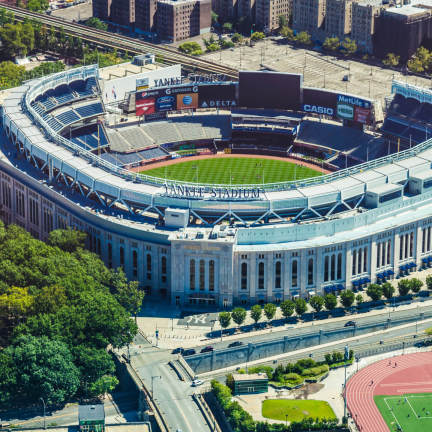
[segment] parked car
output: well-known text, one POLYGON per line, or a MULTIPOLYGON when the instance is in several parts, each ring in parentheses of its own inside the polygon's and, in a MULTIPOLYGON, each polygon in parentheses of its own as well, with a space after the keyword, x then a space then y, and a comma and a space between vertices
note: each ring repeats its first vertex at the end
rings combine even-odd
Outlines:
POLYGON ((185 350, 184 349, 184 348, 179 347, 177 348, 176 348, 172 350, 172 354, 183 354, 185 350))
POLYGON ((354 321, 349 321, 345 323, 344 326, 345 327, 347 327, 356 326, 356 322, 354 321))
POLYGON ((244 345, 245 344, 241 341, 237 341, 230 343, 228 346, 228 348, 236 347, 244 345))
POLYGON ((214 348, 212 346, 208 346, 202 349, 201 350, 200 352, 203 353, 210 352, 214 351, 214 348))
POLYGON ((196 380, 193 380, 191 385, 193 386, 191 387, 197 387, 205 383, 204 382, 204 381, 198 379, 194 379, 196 380))
POLYGON ((196 350, 194 349, 188 349, 184 350, 182 354, 183 356, 187 356, 196 354, 196 350))

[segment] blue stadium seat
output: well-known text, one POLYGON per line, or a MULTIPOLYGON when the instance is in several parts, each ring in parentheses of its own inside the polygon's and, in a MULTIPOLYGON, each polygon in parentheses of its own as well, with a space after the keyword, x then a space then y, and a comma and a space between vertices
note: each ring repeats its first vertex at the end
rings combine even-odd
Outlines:
POLYGON ((148 160, 155 158, 166 156, 168 154, 169 154, 159 147, 155 147, 155 148, 146 149, 138 152, 137 154, 139 154, 141 158, 148 160))
POLYGON ((103 113, 103 108, 101 102, 91 104, 82 106, 75 108, 75 110, 81 117, 86 118, 84 117, 89 117, 103 113))
POLYGON ((55 118, 59 121, 65 125, 68 125, 73 123, 79 120, 80 118, 74 111, 70 110, 69 110, 57 115, 55 118))

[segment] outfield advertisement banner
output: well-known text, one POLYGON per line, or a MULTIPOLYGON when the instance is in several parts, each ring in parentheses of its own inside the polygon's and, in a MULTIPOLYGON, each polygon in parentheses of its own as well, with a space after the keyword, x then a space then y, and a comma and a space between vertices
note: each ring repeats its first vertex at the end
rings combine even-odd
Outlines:
POLYGON ((199 85, 199 108, 232 108, 238 106, 237 91, 238 83, 230 83, 226 84, 219 84, 199 85))
POLYGON ((136 115, 139 116, 162 112, 166 112, 184 109, 194 109, 198 108, 198 93, 199 85, 181 85, 163 88, 158 88, 141 90, 137 90, 136 95, 136 115))
POLYGON ((337 108, 336 112, 338 117, 345 120, 352 120, 360 123, 367 124, 371 122, 371 111, 372 105, 371 101, 366 100, 353 96, 341 94, 337 94, 337 108))

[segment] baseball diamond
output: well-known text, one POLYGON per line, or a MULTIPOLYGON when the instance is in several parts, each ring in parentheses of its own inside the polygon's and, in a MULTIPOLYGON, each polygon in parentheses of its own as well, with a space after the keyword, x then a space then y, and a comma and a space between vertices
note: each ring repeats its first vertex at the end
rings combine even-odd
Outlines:
POLYGON ((139 92, 149 113, 139 117, 126 112, 126 122, 118 122, 112 98, 120 92, 104 79, 96 65, 77 68, 35 80, 5 92, 1 104, 0 202, 2 219, 26 228, 35 236, 45 240, 52 229, 70 227, 88 233, 87 247, 100 255, 108 267, 123 267, 129 279, 138 281, 148 295, 176 305, 195 304, 229 307, 234 304, 274 302, 346 289, 362 290, 369 282, 382 281, 432 264, 432 141, 428 136, 432 97, 431 91, 395 81, 383 125, 376 126, 379 108, 371 99, 303 86, 301 75, 265 72, 240 73, 238 82, 194 84, 139 92), (230 111, 209 110, 204 107, 214 105, 220 92, 230 101, 230 111), (168 99, 173 114, 158 99, 175 93, 183 97, 168 99), (191 105, 184 113, 176 109, 186 96, 191 105), (326 118, 310 111, 310 106, 324 107, 326 118), (198 159, 187 161, 187 149, 198 159))

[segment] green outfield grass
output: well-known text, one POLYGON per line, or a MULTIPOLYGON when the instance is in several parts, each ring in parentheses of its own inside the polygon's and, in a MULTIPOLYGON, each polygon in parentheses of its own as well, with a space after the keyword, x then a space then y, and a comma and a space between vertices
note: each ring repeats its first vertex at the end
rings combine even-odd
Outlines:
POLYGON ((262 408, 262 413, 263 417, 271 419, 285 421, 287 417, 290 422, 294 421, 298 422, 306 418, 335 419, 336 417, 328 402, 315 400, 299 400, 287 399, 271 400, 272 399, 263 401, 262 408))
POLYGON ((265 183, 269 183, 308 178, 321 175, 321 173, 313 169, 288 162, 279 160, 255 158, 240 158, 236 157, 224 158, 216 158, 212 158, 181 162, 175 164, 144 171, 141 173, 151 176, 189 182, 195 182, 217 184, 256 184, 263 183, 263 178, 265 183))
POLYGON ((390 431, 417 432, 428 432, 432 431, 432 393, 420 393, 418 394, 408 394, 400 396, 375 396, 374 400, 381 414, 389 427, 390 431))

